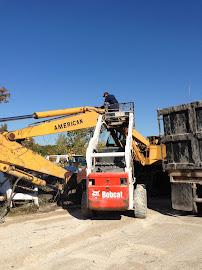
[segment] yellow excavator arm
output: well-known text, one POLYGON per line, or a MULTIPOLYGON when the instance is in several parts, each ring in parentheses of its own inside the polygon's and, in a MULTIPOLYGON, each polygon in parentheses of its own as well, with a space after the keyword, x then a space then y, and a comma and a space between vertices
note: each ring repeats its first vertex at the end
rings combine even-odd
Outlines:
POLYGON ((10 132, 5 132, 0 135, 0 171, 4 172, 17 177, 21 177, 30 182, 37 185, 42 186, 47 185, 46 180, 33 175, 36 173, 30 173, 29 171, 56 177, 60 179, 64 179, 67 172, 65 169, 47 160, 40 155, 28 149, 16 141, 31 137, 32 137, 76 130, 90 128, 96 125, 99 114, 105 111, 102 109, 91 107, 81 107, 77 108, 58 110, 43 112, 38 112, 31 115, 25 116, 6 118, 2 121, 15 120, 29 118, 34 118, 36 119, 62 116, 62 118, 46 120, 46 121, 18 130, 10 132))
MULTIPOLYGON (((76 130, 90 128, 96 125, 99 114, 103 114, 106 110, 94 107, 79 107, 75 108, 70 108, 58 110, 54 110, 42 112, 36 112, 30 115, 24 117, 39 119, 43 118, 58 117, 62 117, 59 119, 55 119, 47 120, 25 128, 7 133, 5 136, 10 140, 16 140, 23 139, 31 137, 40 136, 76 130)), ((23 115, 19 117, 16 117, 16 119, 22 119, 23 115)), ((15 120, 14 117, 11 117, 11 120, 15 120)))
POLYGON ((91 112, 87 112, 78 114, 73 116, 65 117, 55 120, 51 120, 32 125, 25 128, 10 132, 4 135, 11 141, 16 140, 23 139, 31 137, 41 136, 46 135, 53 134, 70 131, 73 131, 81 129, 85 129, 93 127, 96 125, 99 114, 97 112, 93 111, 91 112))
POLYGON ((156 162, 165 158, 166 156, 166 149, 165 145, 159 144, 158 142, 154 143, 155 142, 152 143, 136 130, 134 128, 132 133, 133 139, 132 147, 133 147, 134 158, 135 160, 140 162, 143 166, 147 165, 151 165, 156 162), (139 145, 143 146, 143 151, 142 148, 141 150, 139 145))

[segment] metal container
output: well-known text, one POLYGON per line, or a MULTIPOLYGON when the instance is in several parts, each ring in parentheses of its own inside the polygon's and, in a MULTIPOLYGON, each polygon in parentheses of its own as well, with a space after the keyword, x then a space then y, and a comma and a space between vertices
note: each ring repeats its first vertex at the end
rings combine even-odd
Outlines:
POLYGON ((170 177, 171 187, 171 193, 172 205, 174 209, 180 210, 197 212, 201 211, 202 205, 199 203, 202 203, 202 101, 200 101, 158 110, 158 117, 161 142, 166 145, 166 158, 163 162, 163 167, 165 171, 167 171, 170 177), (162 122, 163 124, 163 132, 162 129, 162 122))
POLYGON ((158 110, 158 117, 159 121, 163 120, 164 135, 161 134, 162 141, 166 146, 167 157, 164 161, 164 170, 183 169, 202 169, 202 101, 198 101, 200 102, 195 102, 172 107, 164 109, 158 110))

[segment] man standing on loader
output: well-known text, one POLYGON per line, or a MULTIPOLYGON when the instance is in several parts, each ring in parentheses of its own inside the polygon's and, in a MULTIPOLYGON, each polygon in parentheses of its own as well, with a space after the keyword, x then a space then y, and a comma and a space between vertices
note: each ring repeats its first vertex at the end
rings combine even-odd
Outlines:
POLYGON ((113 104, 118 104, 118 102, 114 95, 110 94, 108 93, 110 92, 105 91, 103 95, 104 99, 105 97, 104 104, 104 105, 108 104, 112 105, 113 104))

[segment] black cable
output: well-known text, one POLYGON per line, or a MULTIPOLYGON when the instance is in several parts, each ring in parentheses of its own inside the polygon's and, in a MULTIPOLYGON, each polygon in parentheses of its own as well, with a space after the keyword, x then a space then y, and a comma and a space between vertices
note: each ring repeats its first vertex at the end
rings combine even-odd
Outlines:
POLYGON ((3 223, 4 223, 4 217, 9 213, 12 200, 14 196, 14 191, 16 187, 18 182, 23 178, 21 177, 19 177, 15 182, 12 189, 11 195, 5 204, 2 211, 0 213, 0 224, 3 223))

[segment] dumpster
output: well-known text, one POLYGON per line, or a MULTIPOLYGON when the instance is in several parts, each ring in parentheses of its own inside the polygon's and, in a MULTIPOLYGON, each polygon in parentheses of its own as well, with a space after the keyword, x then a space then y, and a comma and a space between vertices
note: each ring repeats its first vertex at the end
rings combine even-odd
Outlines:
POLYGON ((171 185, 171 195, 173 208, 179 210, 199 212, 202 201, 202 149, 202 101, 199 101, 185 104, 157 110, 158 116, 159 128, 161 140, 161 143, 166 145, 166 159, 163 160, 163 169, 169 173, 171 185))

